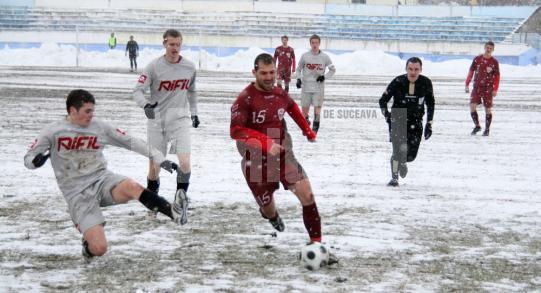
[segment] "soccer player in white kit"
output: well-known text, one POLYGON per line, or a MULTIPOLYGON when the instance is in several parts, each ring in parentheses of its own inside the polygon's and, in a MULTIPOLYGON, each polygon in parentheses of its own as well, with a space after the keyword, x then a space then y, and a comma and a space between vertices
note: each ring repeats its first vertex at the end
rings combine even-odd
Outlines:
POLYGON ((324 99, 324 88, 325 80, 330 78, 335 74, 336 69, 331 60, 330 57, 319 49, 321 40, 318 35, 312 35, 310 38, 310 44, 311 50, 303 54, 300 59, 296 71, 297 82, 296 85, 297 89, 302 87, 301 96, 301 100, 302 112, 309 124, 309 109, 312 104, 314 107, 314 120, 312 128, 314 132, 318 132, 320 124, 320 114, 324 99), (327 74, 325 72, 328 67, 327 74))
MULTIPOLYGON (((182 201, 186 210, 188 200, 186 194, 188 189, 191 172, 190 157, 191 148, 190 127, 198 128, 199 122, 197 111, 196 76, 195 65, 179 54, 182 43, 182 36, 180 32, 170 28, 163 35, 163 45, 165 49, 165 55, 159 57, 147 65, 140 76, 134 91, 134 98, 138 106, 144 109, 147 119, 147 132, 149 144, 158 149, 165 156, 167 152, 167 147, 170 142, 169 153, 177 155, 180 167, 177 173, 177 193, 174 201, 182 201), (150 88, 150 98, 145 98, 145 92, 150 88)), ((159 192, 159 170, 151 159, 149 165, 147 188, 157 193, 159 192)))
POLYGON ((169 202, 155 193, 143 187, 132 179, 110 172, 107 168, 107 163, 103 154, 104 145, 111 145, 128 149, 150 158, 156 164, 156 168, 163 168, 170 172, 178 168, 176 164, 166 159, 157 149, 150 147, 143 141, 132 137, 125 132, 100 120, 93 119, 95 100, 92 94, 84 90, 74 90, 69 93, 66 102, 68 116, 46 126, 31 146, 24 158, 25 166, 30 169, 40 168, 49 157, 60 189, 68 205, 68 210, 75 226, 83 235, 83 255, 87 260, 94 256, 102 256, 107 250, 107 243, 104 231, 105 220, 99 207, 125 203, 133 199, 138 200, 150 210, 156 210, 171 218, 175 222, 180 223, 181 216, 169 202))

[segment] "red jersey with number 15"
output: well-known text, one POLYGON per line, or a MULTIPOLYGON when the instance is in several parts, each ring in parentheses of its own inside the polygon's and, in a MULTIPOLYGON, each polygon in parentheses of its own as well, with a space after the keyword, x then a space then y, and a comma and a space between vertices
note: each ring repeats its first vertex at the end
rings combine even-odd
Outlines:
POLYGON ((244 143, 248 146, 262 149, 265 153, 269 150, 273 142, 281 144, 285 135, 287 128, 284 118, 285 113, 288 113, 309 139, 315 139, 316 135, 311 129, 298 106, 284 90, 278 87, 273 87, 272 91, 267 92, 258 90, 252 83, 242 91, 234 103, 231 108, 231 118, 230 133, 232 138, 236 140, 244 143))

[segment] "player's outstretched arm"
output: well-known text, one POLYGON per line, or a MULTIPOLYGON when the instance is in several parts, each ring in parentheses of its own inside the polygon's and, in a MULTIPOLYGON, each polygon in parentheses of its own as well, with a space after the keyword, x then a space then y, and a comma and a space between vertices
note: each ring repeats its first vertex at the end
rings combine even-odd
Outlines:
POLYGON ((44 129, 37 139, 32 144, 27 152, 24 157, 24 162, 25 166, 29 169, 35 169, 40 167, 46 162, 50 155, 51 141, 49 137, 47 129, 44 129))
POLYGON ((115 146, 123 148, 140 154, 149 158, 159 166, 165 161, 165 157, 160 151, 153 147, 149 145, 144 141, 140 139, 133 137, 122 130, 113 127, 107 123, 96 120, 95 121, 99 123, 103 131, 104 137, 103 144, 115 146))

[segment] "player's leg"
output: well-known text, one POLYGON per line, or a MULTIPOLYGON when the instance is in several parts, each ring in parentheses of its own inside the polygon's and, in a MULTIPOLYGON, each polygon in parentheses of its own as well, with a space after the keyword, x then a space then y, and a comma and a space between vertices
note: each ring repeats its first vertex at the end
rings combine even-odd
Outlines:
POLYGON ((260 153, 246 153, 246 154, 241 163, 243 174, 250 189, 259 207, 260 214, 263 218, 268 220, 275 229, 281 232, 285 230, 285 225, 279 215, 274 202, 273 194, 279 187, 278 181, 267 182, 267 178, 265 173, 267 170, 260 153))
POLYGON ((483 101, 483 104, 485 108, 485 113, 486 117, 485 124, 485 130, 483 134, 483 136, 489 136, 490 128, 493 116, 492 110, 493 104, 493 98, 491 94, 488 94, 483 101))
POLYGON ((301 108, 303 115, 307 121, 310 126, 310 122, 309 115, 310 106, 312 103, 312 93, 308 93, 303 91, 301 93, 301 108))
POLYGON ((312 242, 321 242, 321 222, 319 214, 309 179, 303 168, 296 159, 292 150, 292 145, 291 136, 287 133, 283 142, 285 153, 282 157, 280 169, 280 180, 284 186, 295 194, 301 203, 303 210, 303 221, 306 229, 312 242))
POLYGON ((191 135, 190 137, 191 122, 190 118, 186 117, 174 122, 171 126, 173 130, 171 132, 171 147, 169 153, 172 154, 176 154, 179 164, 179 168, 177 171, 177 190, 182 189, 186 194, 190 183, 191 171, 191 164, 190 160, 191 154, 191 135))
POLYGON ((321 110, 323 105, 324 97, 324 93, 325 92, 321 91, 317 93, 314 93, 313 101, 314 107, 314 119, 313 128, 312 126, 313 131, 317 133, 320 127, 321 110))
POLYGON ((288 187, 297 197, 302 205, 303 211, 303 221, 306 229, 312 242, 321 242, 322 237, 321 230, 321 221, 313 193, 308 178, 305 178, 288 187))
POLYGON ((150 210, 156 213, 159 212, 167 216, 173 220, 175 220, 176 216, 170 203, 165 199, 149 189, 145 189, 138 183, 131 179, 123 177, 124 179, 116 184, 115 180, 115 175, 117 178, 120 176, 115 174, 114 176, 109 176, 103 186, 103 196, 101 200, 101 206, 106 206, 114 204, 121 204, 126 203, 131 200, 138 200, 146 207, 150 210))
POLYGON ((82 254, 88 259, 95 256, 103 256, 107 251, 107 242, 103 226, 102 224, 98 224, 86 229, 83 233, 83 249, 82 254))
POLYGON ((133 58, 134 62, 134 70, 137 71, 137 59, 136 61, 137 57, 138 56, 134 56, 133 58))
POLYGON ((177 153, 177 157, 179 162, 179 170, 177 170, 177 189, 183 189, 187 193, 190 182, 191 172, 190 153, 177 153))
POLYGON ((276 80, 277 84, 278 87, 282 88, 282 81, 284 78, 283 69, 282 71, 279 67, 277 71, 277 76, 276 80))
MULTIPOLYGON (((410 125, 408 125, 407 144, 407 162, 411 162, 415 160, 417 155, 422 138, 423 130, 422 120, 416 121, 410 125)), ((406 176, 401 176, 404 177, 406 176)))
POLYGON ((289 86, 291 79, 291 71, 289 70, 285 70, 284 75, 284 80, 285 88, 284 88, 287 93, 289 93, 289 86))
POLYGON ((390 161, 392 179, 388 184, 388 186, 398 186, 398 177, 400 170, 401 166, 404 174, 404 169, 407 159, 408 146, 407 145, 408 126, 407 119, 407 109, 394 108, 391 113, 392 117, 391 122, 391 136, 392 150, 393 152, 390 161))
MULTIPOLYGON (((153 121, 149 120, 147 123, 147 138, 148 144, 154 147, 160 151, 165 157, 167 148, 167 141, 162 129, 160 121, 153 121)), ((149 163, 147 179, 147 189, 159 194, 160 181, 159 179, 160 169, 152 160, 149 160, 149 163)))
POLYGON ((68 202, 68 210, 73 222, 78 230, 83 234, 82 245, 82 255, 88 260, 94 256, 101 256, 105 254, 107 250, 107 243, 103 227, 105 224, 105 218, 104 218, 100 208, 100 198, 101 196, 100 189, 103 185, 101 181, 98 181, 74 196, 68 202))
POLYGON ((474 89, 471 95, 470 104, 470 111, 472 120, 474 124, 474 128, 471 133, 471 135, 474 135, 481 130, 478 113, 477 111, 477 107, 481 102, 481 96, 476 93, 475 89, 474 89))

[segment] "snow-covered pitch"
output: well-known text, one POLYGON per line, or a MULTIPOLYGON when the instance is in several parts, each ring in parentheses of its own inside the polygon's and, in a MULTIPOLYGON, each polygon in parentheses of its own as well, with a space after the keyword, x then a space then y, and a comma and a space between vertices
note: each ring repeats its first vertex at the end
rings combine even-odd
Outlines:
MULTIPOLYGON (((94 290, 127 291, 323 292, 460 291, 541 291, 541 194, 538 187, 541 180, 540 77, 522 78, 502 73, 501 89, 496 99, 491 137, 469 136, 472 126, 463 82, 468 68, 463 68, 464 76, 432 76, 437 100, 432 139, 421 143, 419 154, 399 188, 388 188, 390 147, 387 126, 378 109, 377 100, 393 76, 403 73, 403 66, 393 75, 340 75, 328 81, 326 101, 317 143, 308 143, 294 124, 289 120, 296 155, 311 179, 322 220, 324 243, 340 260, 339 266, 311 272, 298 265, 297 254, 308 240, 302 221, 300 204, 291 193, 280 190, 274 195, 287 229, 273 238, 273 228, 262 218, 242 176, 239 156, 229 134, 229 108, 236 96, 252 79, 249 73, 200 72, 198 83, 201 127, 193 130, 192 181, 189 194, 192 199, 189 222, 184 226, 175 225, 163 216, 154 221, 145 219, 146 209, 138 202, 103 209, 107 220, 106 233, 111 247, 105 256, 86 265, 81 255, 81 237, 71 222, 49 163, 34 172, 24 168, 22 156, 41 128, 65 114, 65 96, 73 88, 85 88, 97 97, 96 115, 141 138, 145 138, 145 116, 131 99, 131 90, 138 77, 126 70, 60 67, 0 67, 0 155, 0 291, 94 290)), ((145 184, 148 163, 145 158, 123 149, 109 148, 106 152, 110 169, 145 184)), ((162 171, 162 194, 172 201, 176 178, 162 171)), ((299 90, 292 88, 292 96, 298 101, 299 90)), ((480 116, 484 123, 484 112, 480 107, 480 116)))

